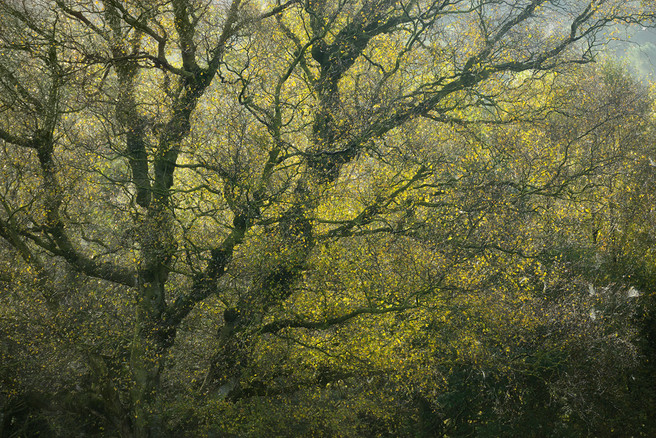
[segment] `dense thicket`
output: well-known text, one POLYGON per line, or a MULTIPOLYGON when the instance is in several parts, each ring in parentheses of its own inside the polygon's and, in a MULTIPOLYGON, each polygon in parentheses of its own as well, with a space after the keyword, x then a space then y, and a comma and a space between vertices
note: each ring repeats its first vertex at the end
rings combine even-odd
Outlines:
POLYGON ((610 63, 592 64, 616 24, 650 24, 651 5, 625 1, 455 0, 126 1, 0 0, 0 403, 2 436, 607 436, 654 435, 656 327, 654 232, 654 126, 650 91, 610 63))

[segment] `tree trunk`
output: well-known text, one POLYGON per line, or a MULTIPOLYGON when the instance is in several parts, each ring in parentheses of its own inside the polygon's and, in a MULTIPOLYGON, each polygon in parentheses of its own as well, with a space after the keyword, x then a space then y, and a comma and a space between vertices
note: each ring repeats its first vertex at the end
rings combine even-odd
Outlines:
POLYGON ((159 414, 154 406, 160 385, 160 376, 170 348, 173 344, 176 332, 175 327, 166 323, 165 317, 166 307, 166 285, 169 273, 169 264, 173 256, 174 247, 171 243, 171 218, 164 204, 155 200, 148 212, 139 232, 139 239, 142 251, 138 279, 135 333, 130 353, 130 362, 134 383, 131 393, 131 399, 134 418, 134 433, 136 437, 162 436, 163 431, 159 414))
POLYGON ((131 397, 133 421, 133 436, 137 438, 146 437, 160 436, 162 431, 159 417, 153 408, 160 382, 160 376, 164 361, 166 350, 149 335, 148 325, 139 320, 131 350, 131 366, 134 382, 134 386, 131 392, 131 397))

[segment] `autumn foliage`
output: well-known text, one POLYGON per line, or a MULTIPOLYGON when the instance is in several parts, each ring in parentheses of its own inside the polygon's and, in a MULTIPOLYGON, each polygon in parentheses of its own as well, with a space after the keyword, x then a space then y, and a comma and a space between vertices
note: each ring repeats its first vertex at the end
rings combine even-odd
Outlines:
POLYGON ((656 344, 655 163, 652 90, 602 54, 619 25, 652 25, 654 9, 648 3, 618 1, 374 0, 205 1, 195 0, 0 0, 0 436, 235 436, 454 437, 465 436, 652 436, 656 431, 656 344))

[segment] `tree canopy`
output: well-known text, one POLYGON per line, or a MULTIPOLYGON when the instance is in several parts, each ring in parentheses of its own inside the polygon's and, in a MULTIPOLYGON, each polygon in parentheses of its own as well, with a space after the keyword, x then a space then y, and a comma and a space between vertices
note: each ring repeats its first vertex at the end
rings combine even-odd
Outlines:
POLYGON ((603 1, 491 0, 261 0, 0 0, 0 283, 1 431, 9 436, 53 435, 164 436, 518 436, 609 436, 621 429, 642 437, 654 432, 654 306, 652 104, 649 90, 611 63, 592 65, 617 25, 652 24, 654 7, 646 2, 603 1))

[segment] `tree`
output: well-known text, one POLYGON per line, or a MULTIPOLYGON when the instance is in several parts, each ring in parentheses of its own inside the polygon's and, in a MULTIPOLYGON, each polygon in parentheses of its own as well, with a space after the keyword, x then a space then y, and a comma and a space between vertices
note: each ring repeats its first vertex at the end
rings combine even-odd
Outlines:
POLYGON ((109 418, 126 408, 132 416, 117 429, 140 436, 160 433, 157 406, 166 361, 183 360, 173 346, 203 340, 214 343, 199 390, 219 398, 238 399, 268 389, 247 371, 264 338, 290 336, 301 342, 306 330, 332 334, 367 315, 400 316, 446 290, 468 289, 451 275, 491 251, 506 251, 513 238, 511 225, 477 234, 492 211, 507 219, 518 204, 495 203, 518 188, 531 189, 511 197, 516 201, 559 191, 586 176, 584 171, 555 180, 498 182, 478 149, 457 131, 484 123, 509 123, 543 117, 559 103, 540 100, 546 88, 580 64, 592 61, 606 28, 616 22, 643 23, 652 15, 626 2, 576 2, 565 7, 556 2, 529 0, 510 5, 495 1, 364 1, 212 2, 32 1, 1 1, 0 10, 5 25, 0 33, 0 83, 3 89, 0 125, 4 181, 0 232, 7 253, 22 259, 10 274, 40 293, 57 320, 76 302, 92 295, 100 316, 89 323, 99 328, 106 317, 121 335, 107 352, 96 344, 83 350, 90 373, 105 380, 100 392, 109 418), (67 277, 82 283, 75 294, 62 294, 67 277), (208 324, 217 335, 214 341, 202 335, 208 324), (117 377, 122 366, 129 368, 129 380, 117 377), (452 189, 465 179, 470 192, 452 189), (385 251, 398 251, 398 258, 381 257, 385 251), (127 342, 125 327, 135 331, 127 342))

